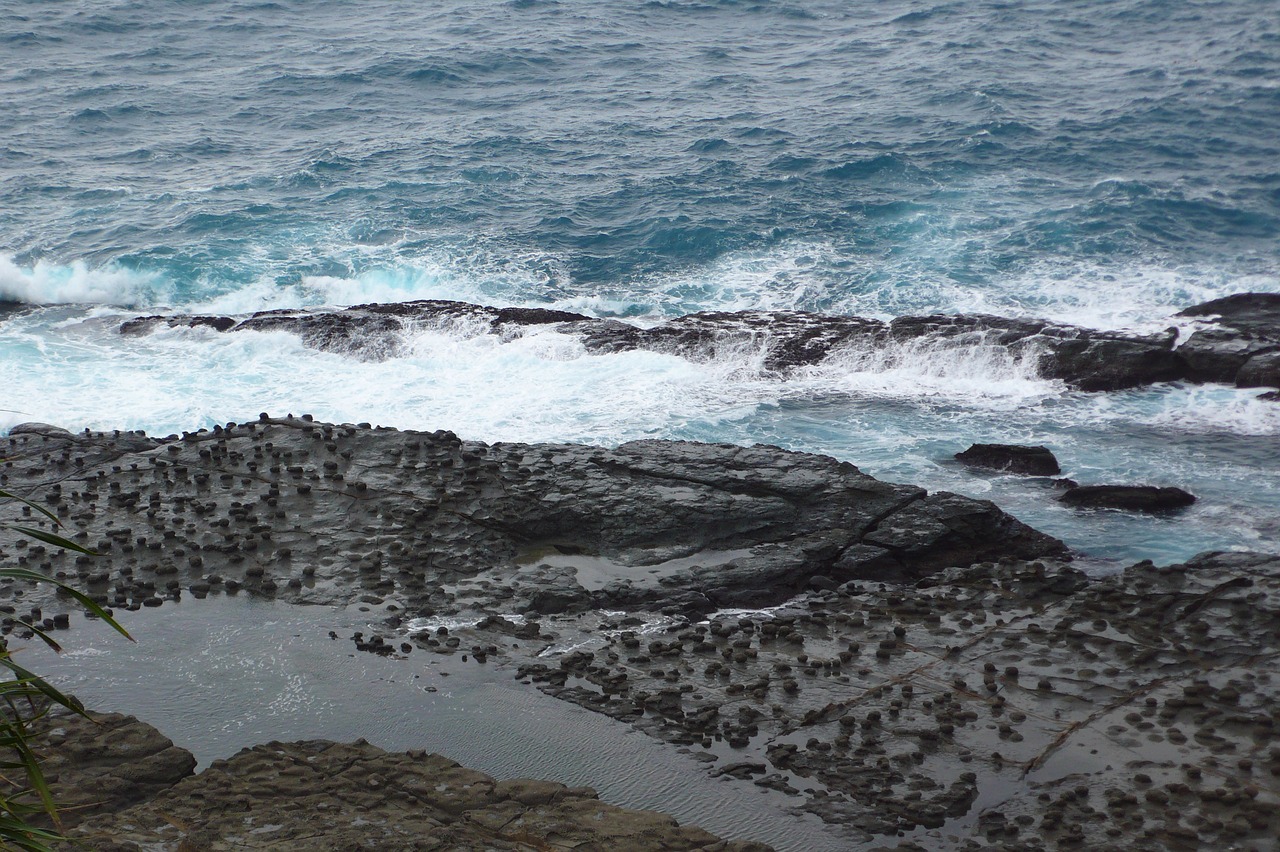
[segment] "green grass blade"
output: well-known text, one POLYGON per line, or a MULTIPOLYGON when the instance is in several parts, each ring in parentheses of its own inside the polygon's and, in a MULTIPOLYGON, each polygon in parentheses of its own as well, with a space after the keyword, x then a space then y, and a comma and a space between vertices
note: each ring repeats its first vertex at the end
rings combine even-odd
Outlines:
POLYGON ((10 669, 19 679, 50 700, 82 716, 88 717, 82 704, 72 696, 66 695, 38 676, 13 661, 6 653, 0 656, 0 666, 10 669))
POLYGON ((28 569, 17 568, 0 569, 0 579, 5 577, 39 583, 50 583, 67 593, 94 615, 101 619, 119 633, 132 641, 136 640, 99 604, 80 591, 58 580, 28 569))
POLYGON ((19 622, 32 631, 33 634, 40 639, 52 650, 56 653, 61 653, 64 648, 40 626, 23 622, 19 622))
POLYGON ((84 547, 64 537, 32 528, 13 525, 6 525, 8 528, 56 547, 62 548, 89 555, 99 555, 94 551, 84 547))
POLYGON ((35 509, 45 515, 54 522, 58 526, 62 526, 61 522, 50 510, 43 506, 30 500, 0 489, 0 498, 9 498, 14 499, 30 507, 35 509))

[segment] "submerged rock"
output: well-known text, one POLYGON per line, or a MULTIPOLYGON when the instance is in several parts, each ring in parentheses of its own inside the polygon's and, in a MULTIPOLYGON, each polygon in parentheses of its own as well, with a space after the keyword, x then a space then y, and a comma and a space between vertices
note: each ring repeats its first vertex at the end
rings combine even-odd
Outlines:
POLYGON ((1098 485, 1073 487, 1057 498, 1061 502, 1080 508, 1111 508, 1135 511, 1156 512, 1184 508, 1197 502, 1195 496, 1181 488, 1125 485, 1098 485))
POLYGON ((969 466, 1006 471, 1012 473, 1036 476, 1054 476, 1062 472, 1057 459, 1049 449, 1043 446, 1033 446, 990 444, 974 444, 964 451, 955 455, 956 459, 969 466))

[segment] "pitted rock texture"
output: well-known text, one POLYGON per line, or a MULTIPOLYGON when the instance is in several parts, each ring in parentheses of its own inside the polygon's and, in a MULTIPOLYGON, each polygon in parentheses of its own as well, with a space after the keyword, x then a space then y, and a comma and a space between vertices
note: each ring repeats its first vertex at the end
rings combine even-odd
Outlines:
POLYGON ((145 803, 82 823, 72 838, 99 852, 226 852, 249 849, 312 852, 458 850, 612 849, 621 852, 664 850, 697 852, 769 852, 764 844, 724 841, 698 828, 679 826, 673 818, 653 812, 627 810, 600 802, 592 790, 533 780, 499 781, 437 755, 418 752, 391 754, 361 741, 352 744, 308 741, 257 745, 184 780, 145 803))
POLYGON ((56 706, 30 725, 31 739, 40 758, 42 772, 59 807, 59 816, 65 829, 96 821, 105 815, 117 813, 133 805, 150 799, 192 774, 197 762, 190 752, 176 746, 156 729, 132 717, 119 714, 90 712, 87 718, 56 706))
MULTIPOLYGON (((109 607, 138 608, 181 596, 242 589, 298 602, 331 603, 389 599, 415 615, 470 609, 469 596, 487 600, 501 612, 659 606, 698 612, 729 604, 775 604, 807 586, 817 574, 836 582, 871 576, 907 581, 946 567, 985 559, 1066 554, 1062 543, 1027 527, 988 502, 877 481, 846 462, 773 448, 641 440, 613 449, 564 444, 526 445, 461 441, 450 432, 422 433, 264 417, 258 421, 157 440, 138 433, 73 433, 41 425, 18 426, 0 445, 0 487, 47 504, 65 525, 60 531, 100 555, 80 556, 23 539, 0 543, 0 558, 74 582, 109 607)), ((62 604, 48 593, 0 582, 0 613, 5 631, 45 621, 62 604)), ((12 501, 0 507, 0 517, 51 527, 29 508, 12 501)))
POLYGON ((492 620, 453 634, 465 648, 488 644, 520 663, 519 674, 550 694, 619 719, 708 758, 710 772, 792 794, 809 811, 860 834, 846 849, 1069 849, 1132 850, 1273 849, 1280 820, 1280 555, 1218 552, 1169 568, 1142 563, 1106 579, 1091 580, 1068 566, 1047 562, 984 564, 944 572, 909 587, 865 582, 805 593, 778 610, 721 612, 701 623, 680 618, 562 615, 517 627, 492 620))
POLYGON ((1040 374, 1085 391, 1106 391, 1177 380, 1238 382, 1243 386, 1280 385, 1274 360, 1258 360, 1280 350, 1280 295, 1240 294, 1183 310, 1182 316, 1218 318, 1178 345, 1176 331, 1153 335, 1095 330, 1053 322, 982 315, 905 316, 890 321, 792 311, 700 312, 646 327, 556 310, 533 308, 498 308, 441 300, 362 305, 341 309, 276 310, 245 316, 148 316, 122 323, 121 334, 145 334, 160 325, 211 328, 217 331, 286 331, 299 335, 307 345, 373 359, 395 357, 403 352, 405 335, 417 329, 445 327, 466 333, 519 336, 532 326, 546 326, 579 339, 588 352, 603 353, 642 349, 666 352, 701 361, 727 351, 762 350, 762 369, 779 374, 833 358, 873 354, 884 363, 917 357, 924 352, 998 348, 1034 366, 1040 374))

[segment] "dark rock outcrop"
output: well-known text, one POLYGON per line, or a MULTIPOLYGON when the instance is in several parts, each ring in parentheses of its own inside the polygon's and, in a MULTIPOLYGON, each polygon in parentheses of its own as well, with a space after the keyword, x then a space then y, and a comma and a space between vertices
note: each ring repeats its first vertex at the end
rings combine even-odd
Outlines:
POLYGON ((1243 388, 1258 387, 1280 387, 1280 348, 1272 350, 1257 352, 1251 355, 1240 368, 1235 377, 1236 385, 1243 388))
POLYGON ((1214 317, 1217 324, 1243 332, 1264 336, 1276 336, 1280 329, 1280 293, 1238 293, 1183 309, 1178 316, 1195 317, 1214 317))
POLYGON ((1181 311, 1178 316, 1211 319, 1215 325, 1194 332, 1177 350, 1189 366, 1188 378, 1197 381, 1234 383, 1241 387, 1280 387, 1280 294, 1242 293, 1200 304, 1181 311))
MULTIPOLYGON (((108 607, 154 606, 187 590, 199 596, 234 587, 302 602, 334 603, 376 593, 418 610, 445 611, 466 608, 465 579, 509 589, 508 612, 529 609, 544 612, 607 606, 675 605, 667 590, 680 589, 684 609, 705 611, 724 604, 776 604, 823 574, 840 582, 868 575, 904 582, 945 567, 986 559, 1066 554, 1063 544, 1020 523, 990 503, 877 481, 847 462, 770 447, 641 440, 610 449, 564 444, 488 444, 460 440, 454 435, 268 418, 155 441, 139 433, 70 433, 30 427, 0 441, 5 489, 46 501, 66 524, 63 532, 102 554, 90 560, 35 545, 0 543, 21 564, 77 581, 108 607)), ((0 510, 18 519, 22 507, 11 502, 0 510)))
POLYGON ((1081 508, 1113 508, 1133 511, 1156 512, 1185 508, 1197 502, 1195 496, 1180 488, 1126 485, 1096 485, 1071 488, 1057 498, 1062 503, 1081 508))
POLYGON ((1012 473, 1036 476, 1054 476, 1062 472, 1057 459, 1049 449, 1043 446, 1034 446, 991 444, 974 444, 964 451, 956 454, 955 458, 966 465, 974 467, 1006 471, 1012 473))
MULTIPOLYGON (((946 357, 948 351, 997 347, 1033 364, 1040 374, 1086 391, 1116 390, 1172 380, 1232 381, 1249 358, 1280 349, 1280 327, 1274 322, 1273 297, 1263 294, 1243 294, 1185 310, 1186 316, 1219 316, 1216 326, 1199 330, 1176 349, 1176 332, 1146 335, 1093 330, 1053 322, 980 315, 898 317, 889 323, 870 318, 830 316, 798 311, 703 312, 675 318, 650 327, 556 310, 536 308, 498 308, 441 300, 361 305, 343 309, 275 310, 244 317, 174 316, 141 317, 121 324, 122 334, 144 334, 159 325, 213 328, 218 331, 285 331, 299 335, 307 345, 373 359, 397 356, 403 349, 404 335, 416 328, 447 326, 465 332, 518 336, 531 326, 553 326, 557 332, 578 337, 589 352, 604 353, 641 349, 661 351, 700 361, 745 348, 760 349, 762 369, 779 373, 818 364, 832 356, 851 352, 874 353, 887 363, 923 357, 946 357)), ((1269 371, 1255 370, 1255 375, 1272 376, 1269 371)))

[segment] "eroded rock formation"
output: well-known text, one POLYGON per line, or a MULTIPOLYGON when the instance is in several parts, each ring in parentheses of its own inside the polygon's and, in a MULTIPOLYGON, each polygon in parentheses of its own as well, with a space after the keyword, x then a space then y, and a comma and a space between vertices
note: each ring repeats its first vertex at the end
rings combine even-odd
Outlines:
MULTIPOLYGON (((0 543, 0 555, 82 585, 106 605, 137 608, 180 595, 241 588, 303 602, 347 602, 365 595, 394 596, 413 612, 446 612, 468 607, 460 581, 492 581, 509 592, 508 608, 544 611, 654 605, 701 613, 725 604, 777 604, 822 575, 837 581, 873 577, 908 581, 949 566, 996 558, 1065 555, 1065 546, 1002 512, 990 502, 881 482, 831 458, 770 448, 639 440, 614 449, 562 444, 488 444, 461 440, 449 432, 422 433, 264 417, 260 421, 157 440, 138 433, 71 433, 48 426, 19 426, 0 445, 0 486, 49 504, 77 541, 101 553, 97 558, 81 557, 24 540, 0 543)), ((2 510, 34 526, 42 520, 14 502, 2 510)), ((8 626, 30 612, 13 610, 8 626)))

